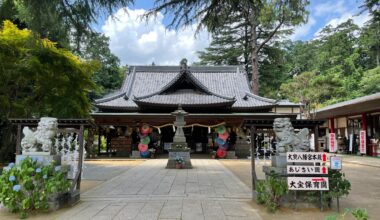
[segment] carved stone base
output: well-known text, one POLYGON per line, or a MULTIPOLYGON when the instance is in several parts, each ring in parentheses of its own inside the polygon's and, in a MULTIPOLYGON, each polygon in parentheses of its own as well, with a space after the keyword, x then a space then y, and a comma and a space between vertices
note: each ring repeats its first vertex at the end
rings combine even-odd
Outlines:
POLYGON ((184 160, 184 164, 182 166, 183 169, 191 169, 192 167, 190 156, 190 149, 172 149, 170 150, 169 151, 168 162, 166 168, 169 169, 176 169, 176 160, 177 158, 181 158, 184 160))

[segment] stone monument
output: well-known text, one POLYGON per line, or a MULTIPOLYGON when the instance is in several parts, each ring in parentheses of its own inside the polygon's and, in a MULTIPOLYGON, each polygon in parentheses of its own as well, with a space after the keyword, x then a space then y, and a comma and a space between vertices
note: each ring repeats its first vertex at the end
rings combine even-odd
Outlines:
POLYGON ((173 139, 172 148, 167 151, 169 151, 168 162, 166 168, 171 169, 176 168, 176 164, 179 160, 183 161, 182 168, 188 169, 192 168, 192 166, 190 158, 190 150, 187 146, 186 138, 183 131, 183 126, 187 125, 184 119, 184 118, 188 113, 183 110, 180 104, 178 108, 178 109, 170 114, 176 117, 174 124, 177 128, 173 139))
POLYGON ((277 148, 276 154, 272 159, 272 168, 275 169, 275 172, 281 174, 286 174, 286 152, 308 152, 310 149, 310 143, 308 138, 309 132, 307 128, 304 128, 296 134, 289 118, 274 118, 273 128, 276 138, 277 143, 276 150, 277 148))
MULTIPOLYGON (((288 177, 287 170, 287 163, 286 152, 306 152, 310 151, 310 143, 308 138, 309 132, 307 128, 302 129, 296 134, 289 118, 275 118, 273 125, 273 129, 276 136, 277 145, 276 149, 277 149, 276 155, 272 157, 271 166, 263 166, 263 171, 267 178, 273 172, 278 175, 278 178, 284 179, 288 177)), ((297 196, 292 195, 288 194, 282 199, 281 203, 285 206, 294 206, 307 208, 312 207, 310 202, 307 201, 307 194, 301 191, 297 192, 297 196)), ((309 165, 306 162, 305 165, 309 165)))
POLYGON ((20 163, 24 158, 28 156, 39 161, 44 165, 48 165, 54 160, 57 166, 61 164, 61 157, 54 152, 53 145, 54 138, 58 130, 58 123, 56 118, 46 117, 42 117, 35 132, 28 127, 24 127, 23 131, 24 137, 21 141, 22 154, 16 156, 16 164, 20 163))

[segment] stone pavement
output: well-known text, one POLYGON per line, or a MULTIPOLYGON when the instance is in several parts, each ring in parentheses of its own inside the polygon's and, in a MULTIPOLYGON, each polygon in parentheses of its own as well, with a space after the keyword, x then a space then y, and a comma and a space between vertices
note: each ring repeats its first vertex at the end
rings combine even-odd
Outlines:
POLYGON ((344 163, 358 164, 359 165, 370 166, 380 168, 380 159, 379 157, 363 156, 354 155, 342 154, 337 154, 338 156, 342 156, 343 160, 343 165, 344 167, 344 163))
POLYGON ((227 169, 217 160, 201 159, 192 159, 194 169, 165 169, 167 159, 156 159, 146 161, 140 165, 132 168, 92 189, 87 191, 81 195, 81 202, 60 215, 59 219, 69 220, 78 219, 152 219, 189 219, 193 220, 204 219, 261 219, 257 212, 249 203, 251 200, 251 190, 227 169))

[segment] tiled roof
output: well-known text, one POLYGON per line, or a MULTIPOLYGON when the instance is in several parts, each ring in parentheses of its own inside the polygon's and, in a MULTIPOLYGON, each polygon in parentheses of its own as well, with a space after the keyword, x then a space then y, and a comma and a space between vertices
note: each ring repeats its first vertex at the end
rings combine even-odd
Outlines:
POLYGON ((245 111, 252 109, 269 108, 276 104, 276 100, 264 98, 253 94, 250 91, 248 80, 243 68, 239 66, 211 66, 189 67, 189 78, 199 86, 203 87, 204 93, 195 94, 188 91, 179 91, 172 93, 162 93, 184 73, 180 71, 180 66, 131 66, 125 78, 122 88, 111 96, 96 100, 95 104, 100 110, 105 109, 114 109, 130 111, 134 111, 138 110, 138 106, 136 102, 171 104, 197 104, 232 103, 233 100, 232 111, 241 109, 245 111))

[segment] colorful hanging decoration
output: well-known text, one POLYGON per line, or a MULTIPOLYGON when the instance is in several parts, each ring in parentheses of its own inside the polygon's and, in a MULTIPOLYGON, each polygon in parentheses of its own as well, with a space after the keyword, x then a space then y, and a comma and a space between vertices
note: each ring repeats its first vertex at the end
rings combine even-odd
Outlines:
POLYGON ((149 125, 145 124, 141 126, 140 131, 140 142, 138 146, 138 148, 140 152, 140 156, 144 158, 146 158, 150 157, 149 147, 148 146, 151 141, 151 139, 149 135, 152 131, 151 127, 149 125))
POLYGON ((215 142, 218 146, 218 151, 217 149, 216 155, 220 158, 225 158, 227 154, 227 150, 229 146, 227 140, 229 136, 229 134, 225 126, 221 125, 214 130, 218 133, 218 137, 215 140, 215 142))

